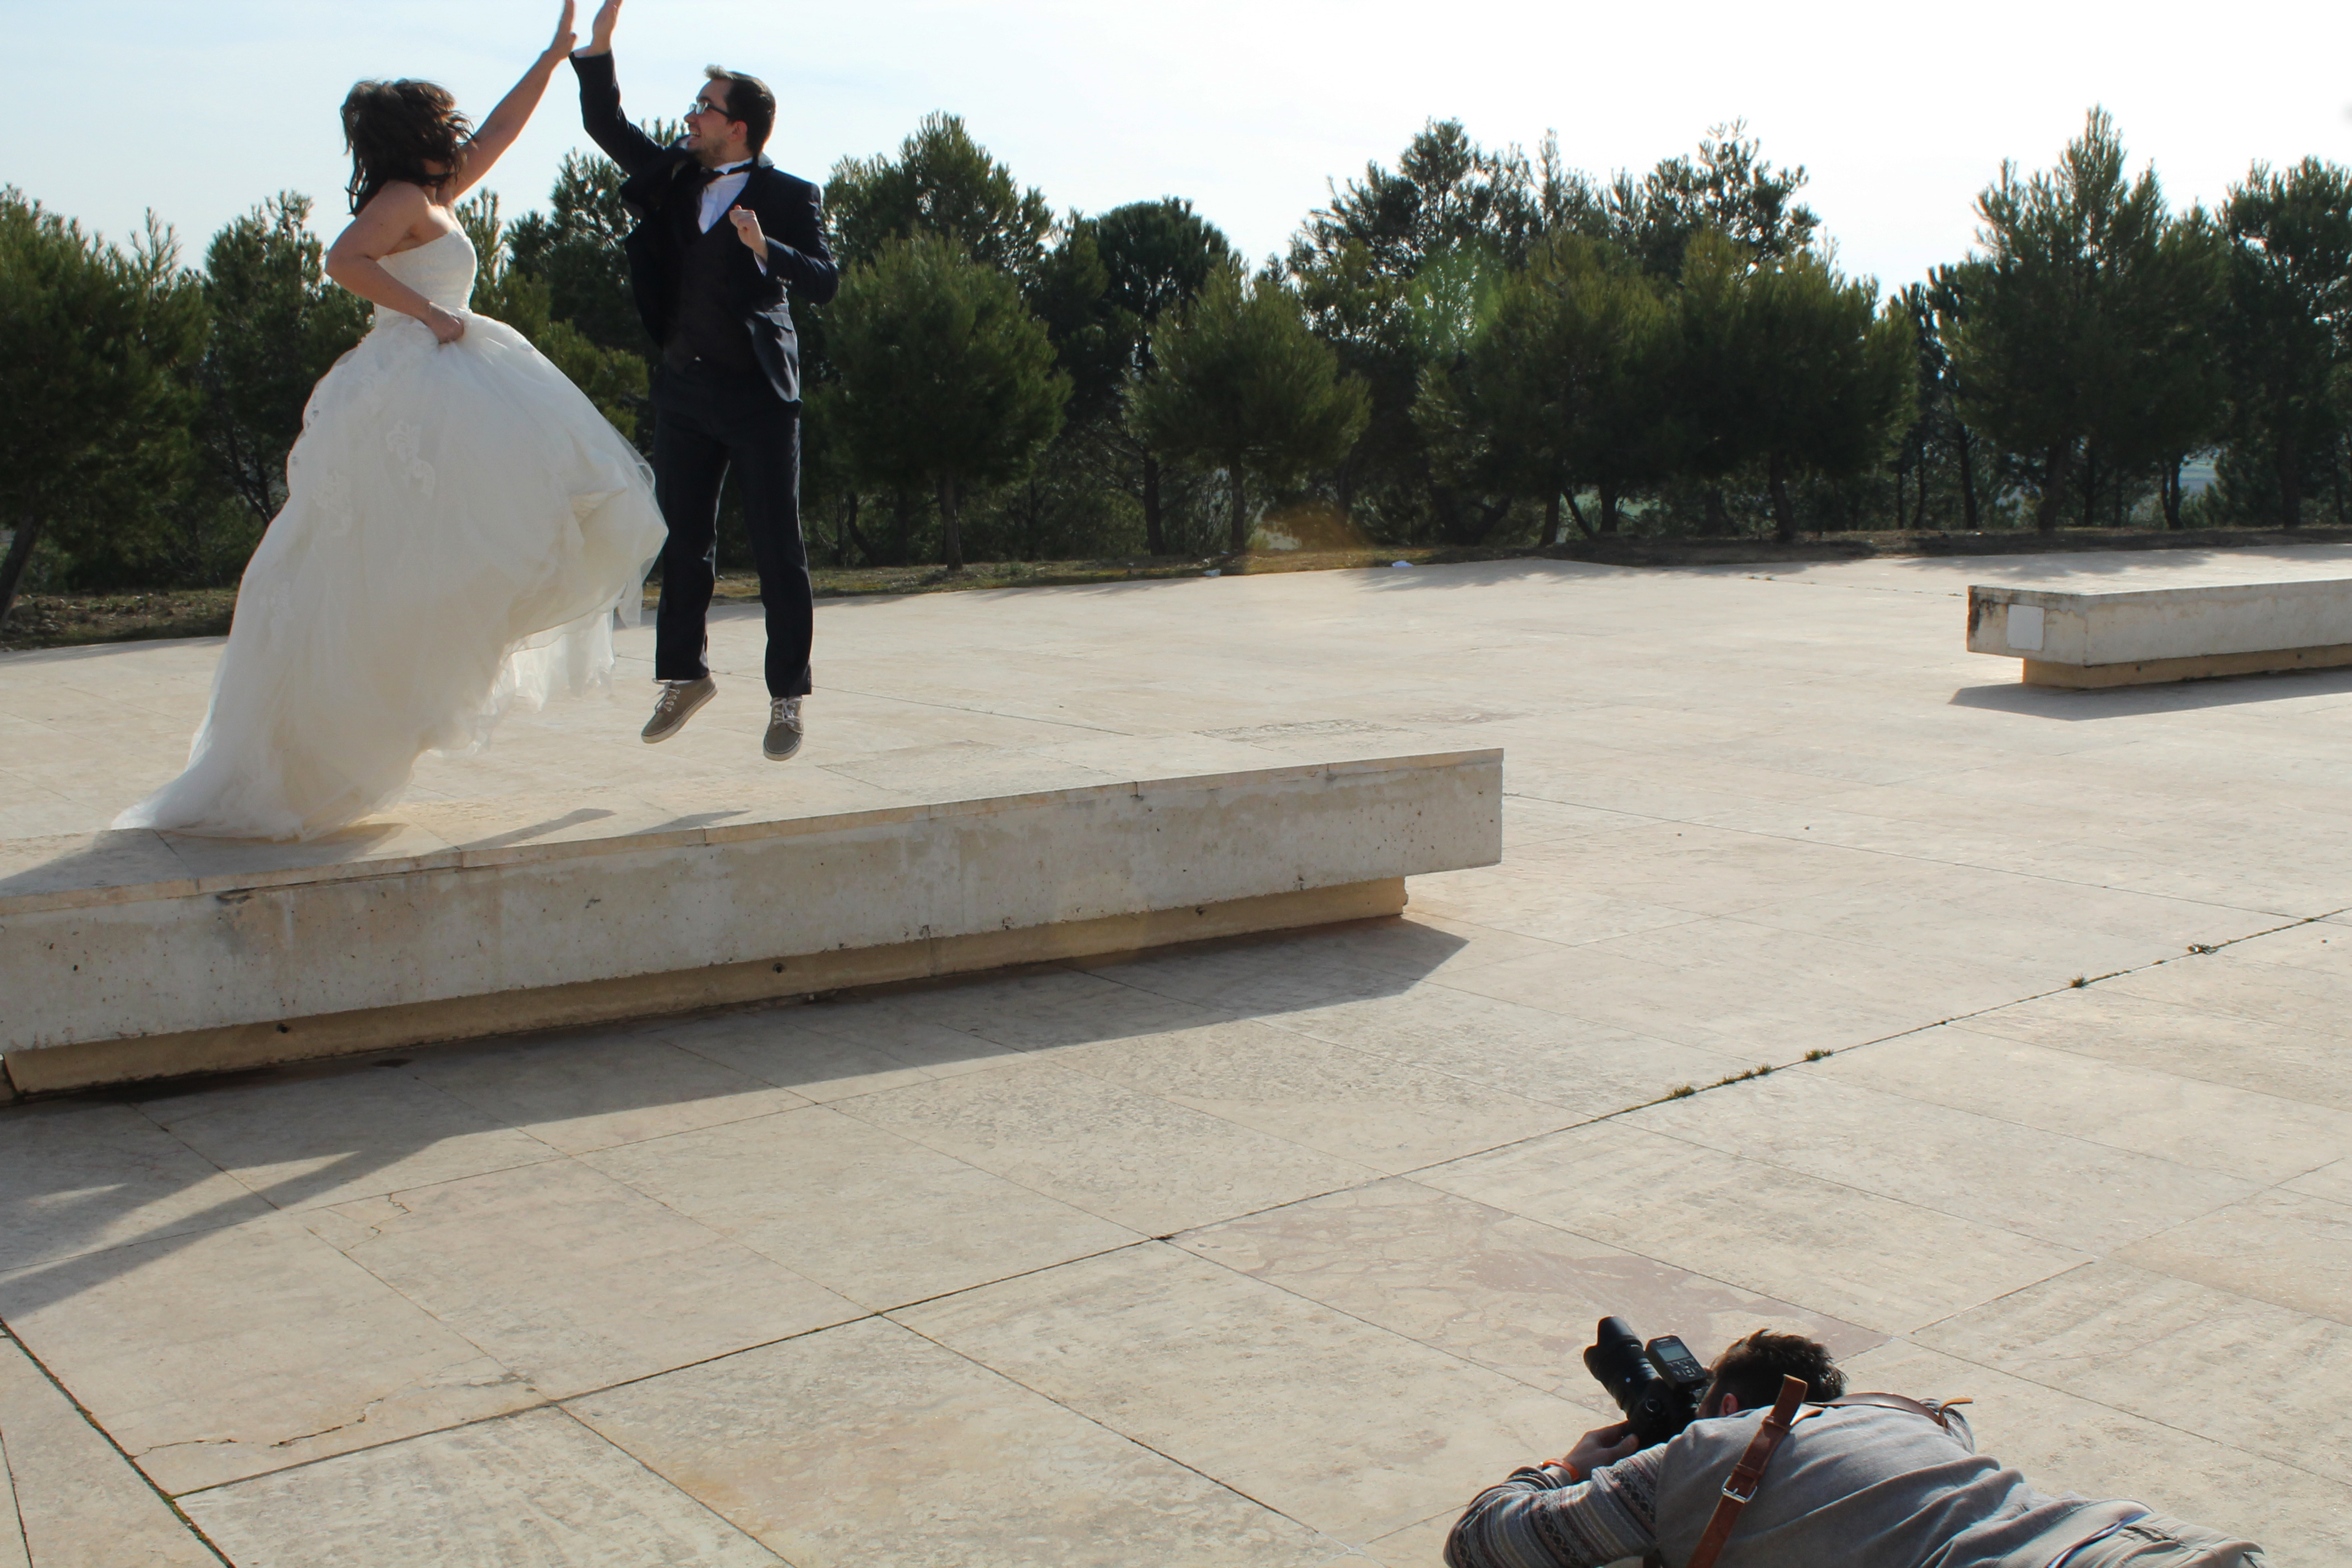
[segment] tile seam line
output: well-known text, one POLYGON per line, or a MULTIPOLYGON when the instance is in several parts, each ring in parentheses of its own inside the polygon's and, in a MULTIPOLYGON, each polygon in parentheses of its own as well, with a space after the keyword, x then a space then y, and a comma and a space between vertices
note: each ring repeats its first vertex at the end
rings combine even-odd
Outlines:
MULTIPOLYGON (((154 1481, 85 1405, 69 1390, 48 1365, 13 1329, 6 1329, 6 1338, 71 1408, 79 1419, 114 1451, 132 1475, 156 1497, 192 1536, 226 1568, 236 1568, 231 1560, 179 1505, 177 1500, 154 1481)), ((22 1511, 19 1508, 19 1524, 23 1529, 22 1511)), ((31 1562, 28 1540, 26 1555, 31 1562)))
POLYGON ((2340 1476, 2309 1468, 2305 1465, 2184 1427, 2168 1419, 2146 1414, 2074 1392, 2018 1372, 2007 1370, 1978 1355, 1967 1354, 1921 1342, 1915 1335, 1945 1323, 2090 1266, 2085 1264, 2002 1294, 1890 1340, 1954 1360, 1995 1376, 2012 1378, 2064 1397, 2076 1399, 2223 1449, 2227 1451, 2305 1475, 2344 1489, 2346 1484, 2340 1476))
MULTIPOLYGON (((560 1395, 547 1394, 534 1384, 528 1384, 538 1396, 534 1401, 506 1410, 464 1419, 301 1460, 231 1479, 211 1483, 179 1495, 191 1498, 268 1476, 288 1474, 362 1453, 367 1453, 434 1436, 489 1424, 551 1408, 564 1409, 567 1415, 570 1402, 591 1400, 677 1373, 712 1365, 737 1356, 811 1337, 856 1323, 886 1317, 887 1313, 945 1300, 998 1284, 1046 1272, 1074 1263, 1145 1245, 1155 1238, 1138 1235, 1131 1240, 1093 1252, 1084 1253, 1024 1270, 885 1308, 864 1308, 843 1319, 757 1342, 741 1345, 651 1372, 560 1395)), ((762 1258, 774 1262, 768 1255, 738 1242, 762 1258)), ((427 1310, 436 1323, 444 1321, 427 1310)))
MULTIPOLYGON (((1150 1239, 1165 1243, 1200 1261, 1213 1264, 1255 1283, 1279 1290, 1316 1308, 1351 1320, 1379 1332, 1402 1339, 1454 1361, 1495 1374, 1539 1394, 1557 1399, 1590 1414, 1602 1414, 1552 1389, 1531 1383, 1511 1372, 1460 1352, 1450 1350, 1313 1296, 1276 1280, 1266 1279, 1184 1246, 1179 1237, 1195 1236, 1213 1229, 1314 1203, 1334 1194, 1311 1194, 1226 1220, 1221 1220, 1150 1239)), ((1398 1175, 1382 1180, 1402 1182, 1452 1201, 1470 1204, 1500 1216, 1535 1226, 1547 1231, 1673 1268, 1692 1279, 1705 1281, 1804 1311, 1814 1311, 1870 1332, 1882 1331, 1818 1309, 1813 1309, 1703 1270, 1685 1268, 1553 1222, 1528 1215, 1416 1180, 1412 1175, 1398 1175)), ((1905 1336, 1889 1331, 1884 1336, 1889 1342, 1905 1336)), ((1580 1386, 1565 1381, 1561 1386, 1580 1386)))
MULTIPOLYGON (((1203 1480, 1214 1488, 1288 1521, 1319 1540, 1338 1542, 1351 1554, 1360 1547, 1370 1542, 1348 1542, 1248 1492, 1234 1483, 1219 1478, 1164 1450, 1034 1386, 1010 1373, 944 1342, 912 1324, 891 1315, 926 1303, 908 1303, 906 1307, 895 1308, 877 1314, 901 1329, 994 1377, 998 1377, 1123 1442, 1130 1444, 1203 1480)), ((1111 1250, 1123 1251, 1149 1246, 1164 1246, 1187 1257, 1192 1256, 1161 1237, 1145 1237, 1129 1247, 1111 1250)), ((931 1300, 946 1300, 969 1291, 956 1291, 931 1300)), ((990 1286, 975 1286, 969 1290, 985 1289, 990 1286)))
MULTIPOLYGON (((2009 1007, 2062 994, 2074 989, 2085 989, 2103 981, 2127 976, 2193 958, 2210 956, 2227 946, 2311 924, 2325 921, 2347 911, 2339 909, 2329 913, 2292 920, 2282 925, 2210 945, 2204 952, 2187 952, 2152 961, 2147 964, 2086 978, 2084 986, 2071 984, 2018 997, 1972 1011, 1922 1024, 1892 1033, 1827 1050, 1820 1057, 1801 1058, 1788 1062, 1768 1064, 1770 1073, 1803 1068, 1816 1061, 1884 1044, 2004 1010, 2009 1007)), ((1713 1091, 1731 1088, 1748 1081, 1760 1074, 1744 1074, 1727 1077, 1710 1084, 1691 1086, 1691 1093, 1684 1095, 1669 1094, 1610 1111, 1594 1115, 1579 1126, 1615 1120, 1639 1110, 1713 1091)), ((1555 1130, 1554 1132, 1531 1134, 1525 1138, 1510 1141, 1496 1145, 1493 1149, 1478 1152, 1481 1155, 1520 1146, 1565 1130, 1555 1130)), ((1427 1165, 1394 1173, 1404 1176, 1417 1176, 1424 1171, 1433 1170, 1454 1161, 1438 1161, 1427 1165)), ((1810 1173, 1795 1172, 1793 1167, 1782 1166, 1770 1160, 1758 1160, 1754 1163, 1769 1165, 1814 1179, 1826 1181, 1830 1178, 1811 1177, 1810 1173)), ((1849 1190, 1882 1197, 1890 1197, 1890 1194, 1873 1193, 1871 1189, 1856 1187, 1843 1182, 1832 1182, 1834 1185, 1845 1186, 1849 1190)), ((1947 1217, 1964 1218, 1925 1205, 1913 1204, 1909 1205, 1932 1213, 1946 1214, 1947 1217)), ((1711 1145, 1699 1144, 1688 1139, 1676 1139, 1694 1147, 1713 1149, 1711 1145)), ((1442 980, 1433 980, 1425 983, 1454 990, 1442 980)), ((2021 1232, 2011 1232, 2027 1239, 2039 1240, 2042 1238, 2029 1237, 2021 1232)), ((1891 1201, 1906 1202, 1909 1201, 1892 1197, 1891 1201)), ((1990 1226, 1999 1229, 2007 1231, 2007 1226, 1990 1226)), ((1734 1155, 1733 1157, 1746 1159, 1751 1156, 1734 1155)), ((1473 992, 1465 994, 1480 995, 1485 994, 1473 992)), ((2197 1167, 2181 1166, 2182 1169, 2193 1170, 2197 1167)), ((1674 1137, 1674 1134, 1660 1133, 1661 1136, 1674 1137)), ((2048 1245, 2063 1245, 2055 1243, 2044 1243, 2048 1245)), ((2147 1156, 2152 1158, 2163 1158, 2159 1156, 2147 1156)))
MULTIPOLYGON (((1790 844, 1815 844, 1822 847, 1922 865, 1963 868, 2028 879, 2063 887, 2092 889, 2280 919, 2285 911, 2148 891, 2115 883, 2094 881, 1969 859, 1946 859, 1883 848, 1811 840, 1760 829, 1659 816, 1507 789, 1503 798, 1522 798, 1628 817, 1634 820, 1740 835, 1790 844)), ((2324 920, 2347 911, 2340 910, 2315 917, 2285 917, 2291 920, 2324 920)), ((1886 818, 1890 825, 1899 825, 1897 819, 1886 818)))
POLYGON ((572 1426, 616 1453, 645 1475, 684 1498, 710 1519, 765 1552, 785 1568, 795 1568, 792 1562, 744 1527, 727 1518, 715 1506, 653 1467, 647 1460, 605 1435, 559 1401, 551 1406, 572 1426))
POLYGON ((16 1525, 15 1535, 19 1542, 24 1562, 32 1564, 31 1544, 28 1527, 25 1521, 22 1500, 24 1493, 16 1479, 13 1460, 9 1455, 5 1431, 0 1429, 0 1482, 5 1482, 8 1491, 8 1502, 16 1525))
MULTIPOLYGON (((2146 1068, 2134 1063, 2118 1061, 2063 1047, 1993 1034, 1967 1027, 1968 1020, 1982 1015, 1970 1015, 1966 1018, 1953 1020, 1948 1025, 1937 1025, 1930 1027, 1958 1027, 1977 1037, 1995 1044, 2048 1050, 2091 1063, 2131 1073, 2143 1073, 2160 1077, 2185 1084, 2193 1084, 2222 1089, 2252 1099, 2275 1101, 2283 1105, 2308 1108, 2310 1103, 2265 1089, 2249 1089, 2218 1080, 2194 1078, 2165 1068, 2146 1068)), ((2147 1151, 2133 1149, 2127 1145, 2111 1143, 2078 1133, 2053 1133, 2047 1130, 1991 1110, 1968 1110, 1966 1113, 2028 1130, 2043 1135, 2072 1139, 2126 1152, 2146 1154, 2147 1151)), ((2263 1191, 2275 1190, 2331 1165, 2343 1163, 2351 1153, 2338 1155, 2272 1182, 2263 1182, 2252 1176, 2238 1176, 2242 1180, 2256 1183, 2263 1191)), ((1873 1089, 1917 1104, 1946 1110, 1964 1110, 1937 1100, 1923 1099, 1901 1089, 1873 1084, 1855 1086, 1873 1089)), ((2211 1173, 2237 1176, 2239 1173, 2210 1167, 2192 1166, 2166 1155, 2149 1155, 2193 1171, 2207 1171, 2211 1173)), ((2193 1218, 2180 1221, 2143 1239, 2166 1234, 2181 1225, 2194 1223, 2193 1218)), ((1830 1052, 1832 1056, 1864 1047, 1859 1045, 1830 1052)), ((1869 1045, 1884 1044, 1903 1037, 1892 1037, 1887 1040, 1876 1040, 1864 1043, 1869 1045)), ((1801 1061, 1790 1066, 1805 1066, 1811 1063, 1801 1061)))

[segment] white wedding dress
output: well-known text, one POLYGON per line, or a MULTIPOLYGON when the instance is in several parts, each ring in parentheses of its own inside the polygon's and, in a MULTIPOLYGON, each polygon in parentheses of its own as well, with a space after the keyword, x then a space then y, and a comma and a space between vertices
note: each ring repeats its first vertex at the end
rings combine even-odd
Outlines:
MULTIPOLYGON (((461 340, 443 347, 421 321, 379 306, 373 331, 317 384, 289 461, 289 498, 247 567, 207 711, 184 773, 114 823, 211 836, 284 839, 315 837, 389 804, 402 793, 421 753, 478 745, 499 711, 611 682, 614 616, 635 621, 642 579, 666 537, 646 463, 582 393, 515 330, 470 314, 461 340)), ((462 313, 472 290, 476 255, 462 231, 383 258, 385 269, 440 305, 462 313)))

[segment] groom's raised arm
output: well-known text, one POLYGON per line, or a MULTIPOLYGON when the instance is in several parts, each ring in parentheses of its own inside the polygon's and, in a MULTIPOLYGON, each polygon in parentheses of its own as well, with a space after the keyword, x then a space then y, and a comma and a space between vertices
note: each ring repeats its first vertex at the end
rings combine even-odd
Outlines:
POLYGON ((591 138, 629 176, 633 176, 662 152, 661 146, 623 114, 613 54, 607 50, 574 53, 570 57, 579 81, 583 125, 591 138))

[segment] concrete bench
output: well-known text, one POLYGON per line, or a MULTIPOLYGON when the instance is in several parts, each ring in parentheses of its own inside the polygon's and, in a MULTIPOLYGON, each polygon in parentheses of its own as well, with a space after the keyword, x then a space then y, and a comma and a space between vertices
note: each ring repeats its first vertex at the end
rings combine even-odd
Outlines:
POLYGON ((1967 646, 1970 651, 2022 659, 2024 683, 2074 689, 2098 689, 2352 664, 2352 578, 2166 588, 2069 591, 1986 585, 1969 587, 1967 646))
POLYGON ((1400 913, 1408 876, 1496 863, 1500 854, 1501 752, 1484 750, 1297 765, 928 803, 524 842, 506 832, 419 854, 338 860, 336 844, 235 846, 127 831, 15 844, 0 862, 0 1069, 18 1094, 664 1014, 1400 913))

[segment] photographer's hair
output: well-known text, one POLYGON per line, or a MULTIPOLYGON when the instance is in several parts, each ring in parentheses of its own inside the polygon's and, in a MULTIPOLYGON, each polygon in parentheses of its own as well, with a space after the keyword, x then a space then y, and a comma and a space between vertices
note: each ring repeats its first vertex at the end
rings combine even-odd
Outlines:
POLYGON ((761 151, 773 128, 777 107, 772 92, 761 79, 712 65, 706 68, 707 79, 727 83, 726 105, 729 118, 746 124, 748 147, 755 155, 761 151))
POLYGON ((445 89, 425 80, 362 80, 353 85, 341 108, 341 121, 354 168, 347 189, 352 212, 356 215, 391 181, 407 181, 431 189, 447 176, 428 172, 428 162, 453 167, 474 127, 445 89))
POLYGON ((1758 1331, 1731 1344, 1717 1360, 1714 1368, 1715 1394, 1733 1394, 1743 1410, 1770 1407, 1779 1397, 1783 1375, 1793 1375, 1806 1381, 1808 1401, 1823 1402, 1841 1396, 1845 1392, 1845 1378, 1824 1346, 1801 1335, 1758 1331))

